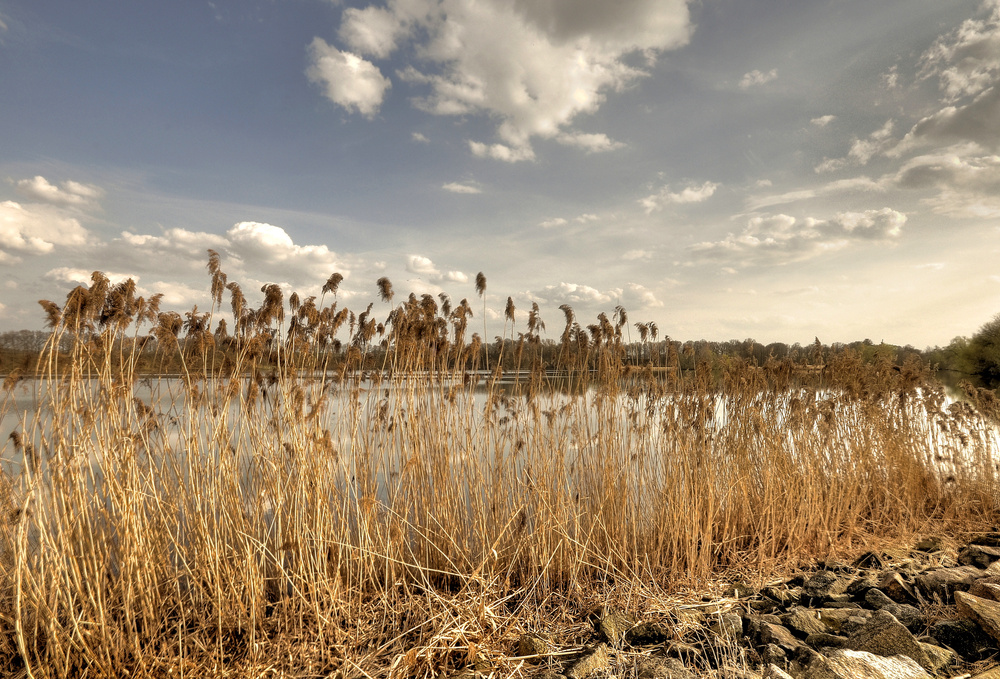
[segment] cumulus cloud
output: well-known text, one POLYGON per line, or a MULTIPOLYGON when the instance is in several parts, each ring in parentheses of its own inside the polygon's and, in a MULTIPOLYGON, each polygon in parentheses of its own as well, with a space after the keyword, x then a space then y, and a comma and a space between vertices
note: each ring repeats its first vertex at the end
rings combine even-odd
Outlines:
POLYGON ((411 139, 415 142, 421 143, 425 143, 425 144, 430 142, 429 138, 423 134, 419 132, 413 132, 411 135, 411 139))
POLYGON ((855 138, 846 158, 826 159, 814 168, 817 173, 835 171, 850 165, 866 165, 872 157, 889 149, 892 145, 892 135, 895 123, 891 118, 879 129, 870 134, 867 138, 855 138))
POLYGON ((923 191, 936 190, 936 195, 924 198, 920 201, 931 207, 934 212, 952 217, 985 218, 1000 218, 1000 155, 969 155, 967 147, 958 147, 937 153, 918 156, 904 163, 896 174, 888 177, 883 181, 891 187, 923 191))
MULTIPOLYGON (((603 103, 608 92, 619 90, 647 74, 627 61, 630 55, 640 54, 652 63, 658 52, 686 45, 692 32, 687 0, 624 0, 610 4, 604 0, 484 0, 474 3, 463 0, 388 0, 387 4, 344 10, 338 37, 358 54, 383 60, 407 47, 411 60, 397 72, 400 79, 414 86, 413 104, 434 115, 483 114, 499 122, 496 143, 473 140, 468 148, 476 156, 511 162, 533 160, 532 137, 553 138, 591 152, 606 151, 618 146, 605 135, 577 133, 567 129, 578 114, 593 112, 603 103)), ((325 53, 333 47, 314 41, 325 53)))
MULTIPOLYGON (((91 284, 93 271, 89 269, 69 267, 59 267, 49 270, 44 276, 44 278, 61 282, 88 286, 91 284)), ((133 281, 138 282, 140 278, 138 275, 122 273, 110 271, 102 271, 112 284, 117 284, 131 278, 133 281)))
POLYGON ((836 115, 825 115, 820 117, 812 118, 810 121, 811 124, 818 127, 825 127, 836 119, 836 115))
POLYGON ((472 184, 455 182, 443 184, 442 189, 453 193, 468 194, 478 194, 482 192, 480 188, 472 184))
POLYGON ((640 200, 640 204, 644 207, 646 215, 658 210, 669 204, 682 204, 699 203, 709 199, 715 192, 720 185, 716 183, 707 181, 700 186, 691 185, 678 192, 672 192, 669 186, 665 186, 658 192, 640 200))
POLYGON ((406 262, 406 270, 411 273, 426 277, 429 282, 434 284, 438 284, 446 282, 461 283, 466 283, 469 279, 465 273, 455 270, 445 272, 441 272, 431 259, 420 255, 408 255, 406 262))
POLYGON ((531 298, 551 307, 566 304, 596 312, 619 304, 629 309, 648 309, 659 308, 664 305, 651 290, 639 284, 631 283, 624 286, 603 290, 581 284, 562 282, 529 292, 531 298))
POLYGON ((573 146, 584 149, 589 153, 593 153, 604 152, 618 149, 625 146, 623 143, 612 140, 605 134, 561 133, 556 137, 556 141, 564 145, 573 146))
POLYGON ((1000 76, 1000 0, 991 0, 983 4, 987 16, 967 20, 957 29, 938 39, 921 57, 920 78, 937 77, 946 102, 953 102, 965 96, 979 94, 995 84, 1000 76))
POLYGON ((755 69, 743 75, 739 83, 740 89, 747 90, 752 87, 762 85, 772 81, 778 77, 778 73, 777 68, 765 73, 755 69))
POLYGON ((19 193, 29 198, 58 205, 73 206, 79 206, 92 205, 103 195, 103 191, 98 187, 69 180, 62 182, 60 186, 53 185, 43 176, 38 175, 32 178, 19 180, 15 185, 19 193))
POLYGON ((21 261, 21 255, 40 255, 52 252, 56 246, 80 246, 87 242, 88 233, 76 218, 67 216, 64 211, 54 206, 34 204, 23 205, 13 201, 2 201, 0 205, 0 263, 11 264, 21 261))
POLYGON ((752 217, 740 234, 731 234, 721 241, 699 243, 689 247, 689 251, 697 260, 718 262, 731 266, 764 265, 780 265, 814 258, 828 252, 839 250, 859 241, 880 242, 891 242, 899 237, 907 220, 906 215, 890 208, 840 213, 830 219, 798 218, 783 214, 752 217))
POLYGON ((349 110, 355 110, 364 116, 371 118, 378 112, 386 92, 391 86, 390 82, 374 64, 350 52, 343 52, 316 36, 308 48, 309 66, 305 72, 310 81, 322 87, 324 95, 333 102, 349 110))
POLYGON ((541 222, 539 226, 544 229, 549 229, 555 227, 567 225, 568 221, 564 218, 558 217, 556 218, 548 219, 541 222))
POLYGON ((967 104, 960 106, 947 106, 933 114, 922 119, 914 126, 894 151, 893 155, 899 156, 905 152, 929 142, 942 142, 971 141, 989 149, 1000 149, 1000 84, 984 91, 967 104))

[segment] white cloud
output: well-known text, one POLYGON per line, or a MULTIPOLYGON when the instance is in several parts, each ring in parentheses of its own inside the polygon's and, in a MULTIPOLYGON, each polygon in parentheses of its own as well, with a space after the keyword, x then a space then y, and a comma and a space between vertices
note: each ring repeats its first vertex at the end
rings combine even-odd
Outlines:
POLYGON ((971 141, 989 149, 1000 149, 1000 84, 982 92, 967 104, 960 106, 947 106, 918 122, 890 154, 894 156, 899 156, 915 147, 931 142, 971 141))
POLYGON ((9 264, 20 262, 20 255, 40 255, 52 252, 56 246, 79 246, 85 244, 89 235, 76 218, 67 216, 62 209, 52 206, 36 204, 23 205, 13 201, 2 201, 0 205, 0 263, 9 264))
POLYGON ((513 147, 497 143, 490 145, 473 141, 469 141, 470 150, 474 156, 485 158, 490 158, 512 163, 527 160, 534 160, 535 157, 533 149, 529 146, 525 145, 518 147, 513 147))
POLYGON ((686 204, 703 202, 713 195, 720 185, 716 183, 707 181, 700 186, 691 185, 678 192, 672 192, 669 186, 665 186, 658 192, 640 200, 640 204, 644 207, 646 215, 658 210, 669 204, 686 204))
POLYGON ((589 153, 605 152, 622 148, 626 145, 610 139, 607 135, 602 133, 596 134, 574 133, 561 133, 556 137, 556 141, 563 145, 574 146, 585 150, 589 153))
POLYGON ((421 276, 425 276, 431 284, 439 284, 444 282, 461 283, 466 283, 469 279, 465 273, 455 270, 442 273, 430 258, 419 255, 408 255, 406 262, 406 271, 421 276))
POLYGON ((812 118, 810 121, 811 124, 818 127, 825 127, 836 119, 836 115, 825 115, 820 117, 812 118))
POLYGON ((966 20, 958 29, 940 38, 922 55, 920 77, 924 78, 937 77, 947 103, 954 102, 965 96, 978 94, 995 85, 1000 75, 1000 1, 992 0, 983 4, 987 17, 966 20))
POLYGON ((558 217, 556 218, 548 219, 541 222, 539 225, 541 228, 546 229, 565 225, 569 222, 564 218, 558 217))
POLYGON ((350 52, 343 52, 328 44, 317 36, 308 47, 310 64, 306 71, 309 80, 321 86, 325 96, 333 102, 349 110, 353 109, 365 116, 371 118, 378 112, 386 91, 390 88, 391 84, 374 64, 350 52))
POLYGON ((896 174, 885 179, 885 183, 897 188, 916 190, 926 193, 930 189, 937 189, 937 195, 924 198, 920 201, 931 207, 934 212, 954 217, 981 218, 1000 218, 1000 155, 970 155, 970 148, 959 146, 938 153, 918 156, 904 163, 896 174))
POLYGON ((630 283, 620 287, 603 290, 580 284, 561 282, 527 293, 531 298, 552 307, 564 304, 582 307, 589 311, 608 310, 608 307, 620 304, 629 309, 646 309, 661 308, 663 304, 650 289, 638 284, 630 283))
POLYGON ((647 261, 653 258, 653 254, 651 251, 639 249, 634 249, 626 252, 622 255, 622 259, 626 261, 647 261))
POLYGON ((752 87, 762 85, 772 81, 778 77, 778 73, 777 68, 765 73, 755 69, 743 75, 739 83, 740 89, 746 90, 752 87))
POLYGON ((879 129, 870 134, 866 139, 855 138, 849 151, 847 157, 838 159, 826 159, 814 168, 817 173, 824 173, 838 170, 850 165, 866 165, 872 157, 889 149, 892 144, 892 133, 894 129, 894 122, 891 118, 879 129))
MULTIPOLYGON (((44 276, 44 278, 61 282, 89 286, 92 281, 93 270, 81 268, 67 267, 59 267, 50 270, 44 276)), ((138 283, 140 277, 134 274, 130 274, 107 271, 102 271, 112 284, 117 284, 130 278, 138 283)))
POLYGON ((629 55, 640 54, 651 64, 659 51, 677 48, 687 43, 693 30, 686 0, 625 0, 611 4, 603 0, 479 0, 388 0, 387 5, 344 10, 339 36, 352 50, 381 60, 407 46, 408 62, 397 74, 417 90, 412 102, 420 109, 436 115, 484 114, 498 121, 497 143, 471 142, 470 151, 477 156, 512 162, 534 159, 531 138, 555 138, 593 152, 613 149, 617 144, 602 134, 589 135, 565 131, 577 115, 595 111, 608 96, 647 74, 626 62, 629 55))
POLYGON ((455 182, 449 182, 441 186, 443 190, 455 193, 466 194, 478 194, 482 192, 481 189, 474 185, 455 182))
POLYGON ((752 265, 780 265, 814 258, 828 252, 839 250, 859 241, 891 242, 900 236, 907 219, 905 214, 888 208, 878 210, 839 213, 831 219, 797 218, 783 214, 753 217, 739 234, 731 234, 721 241, 697 243, 688 249, 696 259, 723 263, 732 267, 752 265))
POLYGON ((33 199, 60 205, 73 206, 92 205, 103 195, 103 191, 95 186, 81 183, 70 180, 61 183, 61 187, 52 184, 42 176, 38 175, 30 179, 23 179, 16 182, 16 188, 21 194, 33 199))
POLYGON ((430 143, 430 139, 423 134, 419 132, 414 132, 411 134, 411 138, 414 142, 423 143, 430 143))
POLYGON ((574 218, 573 221, 581 224, 599 220, 600 218, 597 214, 585 213, 574 218))

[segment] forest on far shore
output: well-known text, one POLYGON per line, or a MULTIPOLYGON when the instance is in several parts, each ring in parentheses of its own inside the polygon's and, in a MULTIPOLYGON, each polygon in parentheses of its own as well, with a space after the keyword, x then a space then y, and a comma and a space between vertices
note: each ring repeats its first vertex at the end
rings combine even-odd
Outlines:
MULTIPOLYGON (((697 340, 684 342, 668 338, 655 342, 635 342, 626 344, 622 362, 641 366, 656 362, 655 357, 675 353, 682 370, 693 369, 699 363, 720 364, 729 359, 740 359, 761 366, 769 360, 789 360, 803 365, 822 366, 833 356, 845 351, 854 351, 865 362, 886 361, 899 366, 915 359, 921 360, 936 371, 941 381, 952 386, 967 381, 978 387, 992 389, 1000 388, 1000 313, 970 337, 957 336, 947 345, 920 350, 910 345, 901 346, 874 342, 869 339, 847 343, 822 344, 819 339, 808 345, 773 342, 765 345, 752 339, 720 341, 697 340)), ((51 336, 51 331, 35 330, 17 330, 0 333, 0 375, 16 373, 26 377, 34 374, 38 358, 51 336)), ((554 367, 559 349, 557 339, 540 339, 535 348, 543 363, 554 367)), ((148 360, 142 361, 150 372, 171 370, 168 363, 155 359, 156 341, 144 345, 143 352, 148 360)), ((491 344, 482 349, 492 357, 500 354, 500 344, 491 344)), ((333 346, 334 354, 347 348, 333 346)), ((374 346, 373 359, 378 356, 378 348, 374 346)), ((68 347, 70 339, 63 337, 68 347)))

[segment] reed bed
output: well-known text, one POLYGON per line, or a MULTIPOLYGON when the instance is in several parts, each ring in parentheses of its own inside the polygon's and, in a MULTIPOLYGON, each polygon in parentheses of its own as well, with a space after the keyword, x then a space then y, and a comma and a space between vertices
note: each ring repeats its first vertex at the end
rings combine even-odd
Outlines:
POLYGON ((759 579, 808 560, 895 542, 923 530, 968 531, 995 522, 997 439, 988 393, 971 391, 980 406, 948 400, 922 365, 865 364, 848 350, 811 373, 786 360, 762 365, 736 360, 683 373, 669 344, 656 344, 655 324, 636 324, 641 342, 628 344, 624 308, 583 329, 568 306, 561 341, 543 358, 539 308, 530 310, 526 331, 517 332, 509 299, 504 334, 488 353, 478 335, 468 338, 470 303, 412 297, 394 306, 390 281, 377 282, 386 319, 337 307, 338 275, 333 275, 317 298, 284 297, 278 286, 264 286, 262 305, 253 309, 210 254, 211 311, 180 316, 136 295, 132 282, 112 286, 100 273, 59 305, 43 302, 53 332, 37 380, 5 383, 4 414, 18 419, 4 449, 5 471, 0 481, 0 671, 6 676, 354 676, 430 677, 486 659, 502 673, 531 675, 510 649, 520 631, 559 627, 569 649, 586 611, 610 599, 647 611, 711 588, 734 573, 759 579), (38 410, 12 414, 13 394, 34 388, 38 410), (228 291, 230 334, 220 311, 228 291), (173 377, 150 377, 150 366, 172 371, 173 377))

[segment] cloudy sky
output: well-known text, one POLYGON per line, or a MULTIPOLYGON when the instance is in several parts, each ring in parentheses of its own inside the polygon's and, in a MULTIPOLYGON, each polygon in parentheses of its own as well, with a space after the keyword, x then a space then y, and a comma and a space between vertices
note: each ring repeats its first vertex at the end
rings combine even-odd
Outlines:
POLYGON ((486 274, 488 315, 500 313, 509 294, 521 310, 537 300, 553 337, 563 323, 557 306, 569 302, 585 322, 621 303, 633 321, 656 321, 662 335, 685 339, 827 342, 869 339, 924 347, 972 333, 1000 309, 1000 0, 378 0, 237 0, 150 2, 0 1, 0 329, 42 327, 38 298, 60 300, 95 269, 135 279, 143 293, 162 292, 169 307, 209 306, 206 248, 221 252, 224 270, 250 292, 271 281, 306 295, 317 293, 331 272, 342 272, 345 299, 360 307, 376 299, 375 279, 388 275, 399 295, 442 291, 475 301, 474 275, 486 274))

